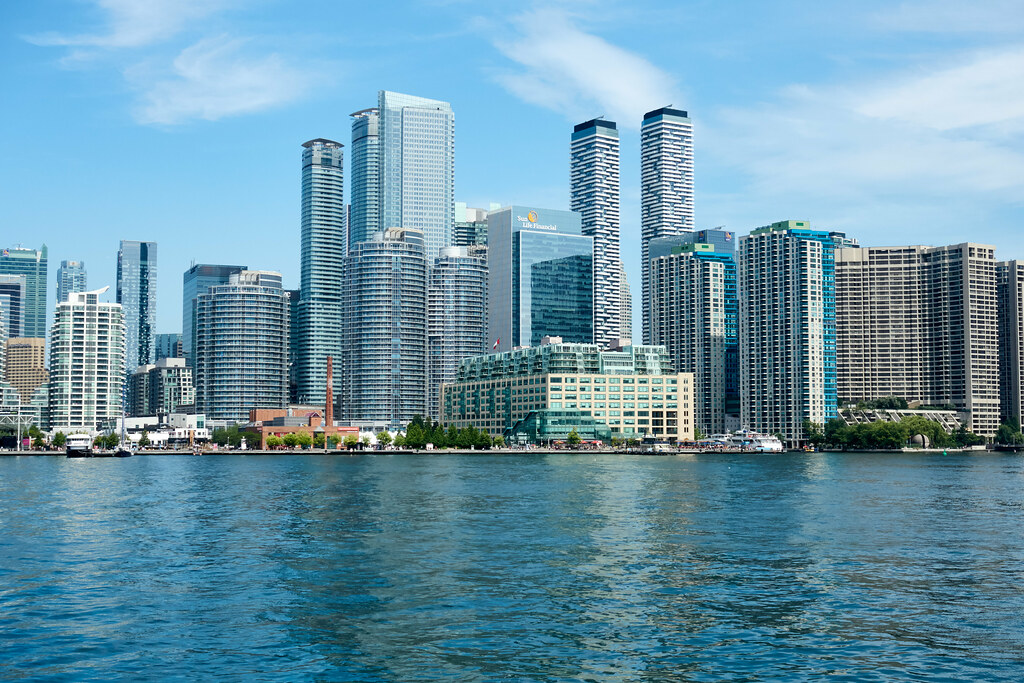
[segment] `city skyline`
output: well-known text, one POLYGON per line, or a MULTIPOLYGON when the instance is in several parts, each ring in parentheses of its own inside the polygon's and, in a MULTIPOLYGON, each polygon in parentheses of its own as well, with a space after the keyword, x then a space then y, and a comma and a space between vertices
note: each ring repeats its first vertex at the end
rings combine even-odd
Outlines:
MULTIPOLYGON (((639 312, 639 124, 642 112, 671 104, 691 113, 696 135, 696 228, 723 226, 740 234, 772 221, 796 217, 855 236, 863 245, 959 243, 968 239, 996 245, 999 260, 1024 257, 1017 234, 1024 212, 1019 202, 1024 153, 1016 131, 1021 118, 1017 95, 997 86, 1024 68, 1011 12, 938 3, 840 5, 832 2, 795 14, 793 5, 748 8, 749 21, 738 27, 721 8, 654 6, 641 15, 613 2, 583 18, 569 10, 525 10, 499 2, 483 10, 410 4, 405 16, 383 18, 383 8, 352 8, 335 39, 299 49, 278 35, 265 34, 254 13, 213 3, 206 8, 148 3, 164 12, 162 29, 147 33, 127 16, 86 3, 45 2, 4 12, 16 110, 3 113, 6 129, 19 131, 0 167, 5 181, 0 221, 15 244, 51 246, 49 283, 61 259, 85 260, 96 284, 113 284, 115 243, 138 234, 160 243, 165 273, 159 284, 157 332, 177 331, 177 275, 193 262, 242 262, 283 272, 287 287, 297 287, 299 267, 291 249, 277 249, 278 236, 296 234, 299 210, 294 190, 294 146, 317 136, 349 141, 350 117, 382 87, 450 102, 458 117, 455 198, 472 206, 523 204, 569 208, 567 137, 573 124, 604 114, 621 130, 623 258, 639 312), (31 141, 46 133, 77 172, 63 177, 46 172, 45 161, 32 153, 31 141), (237 93, 237 80, 253 62, 277 87, 237 93), (139 147, 162 160, 144 174, 118 161, 139 147), (314 72, 330 74, 325 86, 280 96, 314 72), (622 64, 594 79, 582 66, 596 56, 622 64), (235 96, 233 110, 215 96, 221 91, 235 96), (387 54, 362 48, 387 45, 387 54), (66 201, 46 201, 55 192, 66 201)), ((271 2, 263 11, 281 14, 281 31, 306 30, 310 16, 271 2)))

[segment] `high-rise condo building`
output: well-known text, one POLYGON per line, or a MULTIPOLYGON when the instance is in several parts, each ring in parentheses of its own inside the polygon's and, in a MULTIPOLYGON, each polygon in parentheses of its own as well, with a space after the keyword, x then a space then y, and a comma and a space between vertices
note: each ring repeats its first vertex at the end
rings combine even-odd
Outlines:
POLYGON ((620 232, 620 182, 619 137, 615 122, 594 119, 575 126, 571 137, 570 166, 571 209, 580 213, 582 218, 582 234, 593 238, 593 263, 594 275, 593 288, 594 342, 603 345, 621 337, 621 296, 619 244, 620 232))
POLYGON ((69 301, 57 303, 55 318, 51 331, 50 356, 49 417, 51 428, 67 433, 80 430, 88 431, 95 430, 100 422, 117 419, 123 415, 122 389, 124 381, 126 332, 121 303, 100 302, 99 298, 109 287, 93 291, 69 293, 69 301))
POLYGON ((651 334, 649 317, 648 246, 651 239, 679 234, 694 230, 694 196, 693 125, 686 111, 665 107, 645 113, 641 127, 641 255, 642 277, 642 334, 644 343, 650 343, 651 334))
POLYGON ((28 404, 38 388, 45 385, 49 378, 45 360, 45 338, 30 338, 14 337, 6 340, 6 359, 4 379, 18 390, 22 404, 28 404))
POLYGON ((383 90, 378 92, 379 143, 380 223, 372 231, 400 227, 423 232, 427 260, 432 263, 442 246, 451 246, 454 220, 454 116, 450 103, 383 90))
POLYGON ((133 416, 152 416, 189 410, 194 410, 195 398, 195 389, 193 379, 193 369, 186 366, 184 358, 175 358, 165 357, 152 364, 140 366, 135 370, 129 379, 128 394, 128 413, 133 416))
POLYGON ((632 339, 632 299, 631 292, 625 269, 621 260, 618 262, 620 293, 620 315, 619 337, 622 339, 632 339))
POLYGON ((140 365, 151 363, 154 358, 157 281, 157 244, 153 242, 122 240, 118 254, 116 292, 117 303, 121 304, 126 328, 125 351, 125 369, 126 375, 140 365))
POLYGON ((194 367, 196 330, 195 319, 198 296, 207 292, 210 287, 228 283, 231 275, 247 270, 247 266, 210 264, 194 264, 183 275, 183 308, 181 343, 183 354, 189 367, 194 367))
POLYGON ((705 435, 720 433, 739 426, 739 384, 737 270, 734 233, 716 230, 701 231, 654 239, 649 242, 650 322, 655 343, 667 347, 670 359, 678 371, 694 373, 695 424, 705 435))
POLYGON ((277 272, 245 270, 230 276, 228 284, 213 286, 198 297, 196 313, 196 353, 195 380, 197 409, 209 418, 247 422, 250 408, 280 408, 288 404, 289 300, 282 287, 282 276, 277 272))
POLYGON ((45 244, 38 250, 17 247, 0 249, 0 274, 25 276, 25 286, 22 313, 22 327, 20 335, 26 337, 46 338, 47 332, 46 326, 47 308, 47 284, 48 274, 47 248, 45 244))
POLYGON ((353 113, 351 151, 351 217, 348 233, 348 247, 371 238, 374 233, 382 229, 380 219, 380 200, 381 196, 380 173, 381 152, 380 147, 380 120, 379 111, 374 107, 353 113))
POLYGON ((403 427, 416 415, 428 415, 427 394, 427 265, 422 234, 418 231, 390 227, 367 240, 353 245, 344 262, 344 275, 347 283, 344 310, 345 325, 341 329, 341 418, 348 421, 382 424, 390 428, 403 427))
POLYGON ((1024 361, 1024 262, 1015 260, 996 263, 997 278, 1000 382, 1000 420, 1016 419, 1019 423, 1024 415, 1022 403, 1024 396, 1024 374, 1022 374, 1022 361, 1024 361))
POLYGON ((487 270, 486 247, 444 247, 430 270, 430 284, 428 292, 428 409, 431 415, 439 416, 440 387, 443 383, 453 381, 460 361, 467 357, 479 355, 486 352, 487 270))
POLYGON ((0 274, 0 342, 9 337, 22 337, 27 281, 27 275, 0 274))
POLYGON ((155 350, 155 360, 158 361, 165 358, 184 358, 183 351, 182 335, 179 333, 160 333, 156 335, 155 350))
POLYGON ((741 426, 765 434, 780 434, 784 442, 793 445, 804 440, 803 424, 805 420, 821 425, 837 415, 836 348, 835 249, 851 243, 843 233, 814 230, 805 221, 782 221, 755 230, 749 235, 740 238, 738 270, 741 426))
POLYGON ((521 346, 537 346, 544 336, 561 337, 567 342, 593 343, 593 238, 582 234, 580 214, 576 212, 511 206, 488 213, 488 348, 502 352, 521 346))
POLYGON ((941 247, 913 246, 846 248, 836 253, 836 288, 838 367, 838 397, 844 403, 895 396, 927 405, 952 405, 962 413, 962 422, 977 435, 994 436, 999 424, 999 374, 995 247, 966 243, 941 247))
MULTIPOLYGON (((343 320, 341 312, 344 280, 342 274, 342 264, 346 250, 345 240, 347 215, 343 187, 343 149, 340 143, 320 138, 303 143, 302 177, 300 300, 298 304, 300 327, 296 332, 297 342, 295 364, 296 388, 299 401, 306 404, 323 405, 326 395, 327 357, 340 358, 340 343, 343 320)), ((333 392, 337 395, 338 384, 336 380, 333 392)))
POLYGON ((57 303, 63 302, 68 300, 68 295, 72 292, 87 291, 87 272, 83 261, 69 260, 63 260, 57 272, 57 303))

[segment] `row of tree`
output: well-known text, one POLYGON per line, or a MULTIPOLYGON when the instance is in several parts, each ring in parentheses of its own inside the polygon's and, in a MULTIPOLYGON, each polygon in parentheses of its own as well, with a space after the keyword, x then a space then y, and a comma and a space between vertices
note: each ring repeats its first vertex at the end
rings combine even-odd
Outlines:
POLYGON ((825 447, 861 449, 896 449, 904 447, 917 435, 925 436, 929 446, 938 448, 963 447, 984 444, 984 438, 969 431, 962 425, 959 429, 950 434, 938 423, 920 416, 905 416, 900 422, 876 422, 847 425, 843 420, 836 418, 829 420, 823 428, 818 424, 808 421, 804 423, 805 436, 810 444, 819 447, 825 447))
POLYGON ((1010 418, 1000 426, 997 432, 995 442, 999 444, 1008 445, 1019 445, 1024 444, 1024 433, 1022 433, 1020 423, 1016 418, 1010 418))

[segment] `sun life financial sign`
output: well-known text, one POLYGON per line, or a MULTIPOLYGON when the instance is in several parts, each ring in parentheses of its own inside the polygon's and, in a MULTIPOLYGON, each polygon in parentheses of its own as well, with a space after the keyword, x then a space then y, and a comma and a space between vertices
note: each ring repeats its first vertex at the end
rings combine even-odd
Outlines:
POLYGON ((521 222, 521 228, 530 229, 550 230, 554 231, 557 230, 557 225, 550 224, 538 224, 538 215, 536 211, 532 210, 527 213, 527 216, 518 215, 516 216, 517 220, 521 222))

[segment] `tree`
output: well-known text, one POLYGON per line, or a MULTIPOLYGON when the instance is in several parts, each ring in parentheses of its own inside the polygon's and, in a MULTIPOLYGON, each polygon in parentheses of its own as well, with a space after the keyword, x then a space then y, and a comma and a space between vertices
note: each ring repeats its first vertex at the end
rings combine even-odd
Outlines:
POLYGON ((458 446, 457 445, 459 430, 452 423, 448 428, 445 439, 445 444, 447 448, 453 448, 458 446))
POLYGON ((297 446, 299 442, 298 435, 293 432, 284 435, 283 440, 284 445, 290 448, 293 448, 297 446))
POLYGON ((32 441, 32 449, 42 450, 45 446, 45 442, 42 435, 37 435, 32 441))
MULTIPOLYGON (((414 421, 410 423, 407 429, 405 439, 406 444, 411 448, 420 449, 425 446, 427 437, 423 425, 416 423, 414 417, 414 421)), ((420 420, 422 424, 422 417, 420 420)))
POLYGON ((694 430, 694 440, 697 441, 704 440, 705 436, 701 429, 695 425, 694 430))
POLYGON ((392 441, 392 436, 386 429, 377 435, 377 439, 379 444, 384 448, 386 448, 391 445, 392 441))
POLYGON ((850 435, 850 428, 846 425, 844 421, 838 418, 832 418, 826 422, 823 435, 824 439, 824 444, 845 449, 848 443, 850 435))
POLYGON ((120 441, 119 435, 113 432, 112 432, 104 437, 104 447, 107 449, 113 449, 117 447, 120 441))
POLYGON ((355 447, 358 442, 358 437, 352 434, 347 434, 344 438, 343 442, 346 448, 351 450, 355 447))
POLYGON ((303 448, 308 448, 312 446, 313 442, 313 437, 310 433, 306 432, 302 432, 297 434, 297 440, 299 445, 303 448))
POLYGON ((1024 444, 1024 434, 1021 430, 1019 421, 1015 418, 1011 417, 998 428, 995 440, 997 444, 1010 445, 1024 444))
POLYGON ((340 437, 336 435, 331 435, 326 437, 327 444, 330 449, 335 449, 341 441, 340 437))
POLYGON ((567 437, 567 442, 570 446, 574 448, 578 447, 581 442, 581 437, 574 426, 569 433, 567 437))
POLYGON ((227 445, 229 440, 228 431, 224 428, 216 428, 211 436, 211 441, 220 446, 227 445))
POLYGON ((492 446, 493 442, 489 434, 486 430, 480 429, 477 434, 473 445, 479 448, 489 448, 492 446))
POLYGON ((93 446, 99 448, 104 448, 105 438, 103 435, 98 435, 100 436, 95 437, 93 442, 93 446))
POLYGON ((273 449, 281 447, 284 443, 282 438, 276 435, 271 434, 267 437, 266 441, 267 447, 273 449))
POLYGON ((802 425, 803 427, 804 438, 811 444, 817 447, 819 447, 824 444, 825 438, 821 425, 810 420, 804 420, 802 425))
POLYGON ((364 447, 370 445, 371 441, 370 437, 368 436, 363 436, 361 439, 361 443, 362 443, 364 447))
POLYGON ((505 443, 503 435, 498 435, 494 437, 493 442, 494 445, 500 448, 505 446, 505 443))
POLYGON ((472 445, 475 439, 475 429, 471 426, 466 426, 459 430, 456 440, 456 446, 461 449, 467 449, 472 445))
POLYGON ((393 445, 397 448, 401 448, 406 445, 406 441, 405 436, 401 433, 397 433, 393 439, 393 445))
POLYGON ((145 447, 150 445, 151 443, 148 433, 145 429, 142 434, 138 443, 139 447, 145 447))
POLYGON ((435 423, 431 430, 429 442, 433 444, 435 448, 444 448, 447 444, 445 431, 441 425, 437 423, 435 423))
POLYGON ((416 426, 422 429, 429 427, 425 420, 423 416, 419 414, 415 414, 411 420, 408 426, 416 426))
POLYGON ((66 436, 62 431, 58 431, 54 437, 53 442, 53 446, 58 449, 63 448, 66 444, 66 436))

